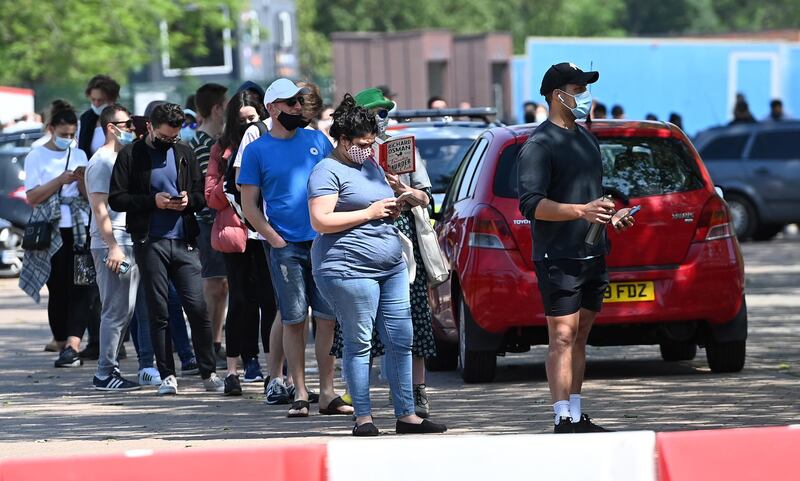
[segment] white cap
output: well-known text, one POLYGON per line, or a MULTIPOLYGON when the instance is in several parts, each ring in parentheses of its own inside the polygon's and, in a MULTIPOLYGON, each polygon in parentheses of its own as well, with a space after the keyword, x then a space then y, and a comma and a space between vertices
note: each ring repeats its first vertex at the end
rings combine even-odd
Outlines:
POLYGON ((266 89, 264 99, 264 104, 267 105, 276 101, 277 100, 289 99, 301 93, 308 93, 308 89, 298 87, 294 82, 286 78, 279 78, 270 84, 268 88, 266 89))

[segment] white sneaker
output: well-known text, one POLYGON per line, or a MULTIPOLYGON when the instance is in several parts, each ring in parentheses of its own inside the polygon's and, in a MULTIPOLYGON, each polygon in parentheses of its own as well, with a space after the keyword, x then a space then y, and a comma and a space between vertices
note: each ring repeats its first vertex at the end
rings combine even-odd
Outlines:
POLYGON ((151 367, 139 370, 138 375, 139 384, 143 386, 157 386, 161 384, 162 380, 158 371, 156 368, 151 367))
POLYGON ((158 395, 176 395, 178 392, 178 383, 176 378, 173 374, 164 379, 161 383, 158 389, 158 395))
POLYGON ((224 382, 216 373, 212 373, 208 379, 202 380, 206 391, 211 392, 224 392, 224 382))

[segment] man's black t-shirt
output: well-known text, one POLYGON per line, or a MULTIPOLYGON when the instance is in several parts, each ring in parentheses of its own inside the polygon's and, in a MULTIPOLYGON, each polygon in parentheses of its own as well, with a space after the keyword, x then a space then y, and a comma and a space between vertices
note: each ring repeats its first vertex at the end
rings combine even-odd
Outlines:
POLYGON ((535 213, 540 201, 545 198, 558 203, 573 204, 585 204, 603 196, 602 177, 602 160, 598 143, 594 136, 579 124, 574 130, 562 128, 549 121, 545 121, 534 132, 520 150, 518 157, 518 179, 520 210, 527 219, 531 220, 533 236, 533 260, 540 261, 546 257, 550 259, 577 259, 607 254, 608 248, 604 229, 600 242, 593 246, 586 245, 584 239, 591 224, 583 219, 558 222, 535 220, 535 213))

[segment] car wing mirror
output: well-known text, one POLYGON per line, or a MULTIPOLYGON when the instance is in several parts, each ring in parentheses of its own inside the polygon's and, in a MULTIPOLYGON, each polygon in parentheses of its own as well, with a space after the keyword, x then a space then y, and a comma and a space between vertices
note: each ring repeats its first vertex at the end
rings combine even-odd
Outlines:
POLYGON ((714 188, 718 196, 724 200, 724 192, 722 187, 720 186, 715 185, 714 188))

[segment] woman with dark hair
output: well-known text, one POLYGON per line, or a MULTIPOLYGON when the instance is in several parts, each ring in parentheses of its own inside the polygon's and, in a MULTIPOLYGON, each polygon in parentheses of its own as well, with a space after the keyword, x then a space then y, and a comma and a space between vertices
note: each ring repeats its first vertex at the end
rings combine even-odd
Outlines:
POLYGON ((41 288, 46 284, 49 292, 48 307, 48 318, 52 333, 60 352, 59 358, 55 361, 55 367, 76 367, 82 364, 79 354, 81 338, 87 326, 91 305, 96 298, 96 287, 76 286, 73 281, 74 257, 73 246, 83 246, 86 242, 89 209, 83 179, 88 161, 84 151, 71 147, 78 127, 78 118, 72 106, 63 100, 55 100, 52 105, 47 127, 50 138, 45 144, 33 148, 25 159, 25 185, 27 201, 35 208, 29 223, 46 222, 51 225, 49 246, 43 248, 26 250, 19 284, 22 290, 39 303, 41 288))
POLYGON ((312 252, 313 275, 328 303, 334 307, 344 340, 344 366, 356 416, 353 436, 375 436, 380 433, 372 421, 369 391, 369 365, 373 325, 377 328, 386 350, 386 373, 390 386, 397 419, 396 430, 398 434, 442 433, 447 427, 416 416, 412 386, 411 357, 412 329, 407 266, 403 258, 400 234, 394 224, 404 201, 395 198, 382 170, 374 160, 372 146, 379 131, 375 115, 357 104, 349 93, 334 113, 330 134, 336 141, 334 152, 314 168, 308 182, 309 207, 312 225, 319 234, 313 243, 312 252))
POLYGON ((253 123, 265 118, 265 109, 257 95, 247 89, 235 94, 226 107, 224 129, 220 140, 212 147, 206 176, 205 195, 209 207, 217 211, 212 229, 211 242, 213 248, 223 253, 229 286, 228 295, 228 310, 226 322, 227 370, 224 393, 231 396, 238 396, 242 394, 237 365, 240 355, 245 367, 245 382, 254 382, 263 379, 258 358, 259 325, 265 352, 269 353, 270 330, 277 311, 273 290, 263 246, 256 233, 249 229, 239 213, 232 206, 230 188, 226 193, 225 178, 232 157, 236 152, 244 131, 253 123))

